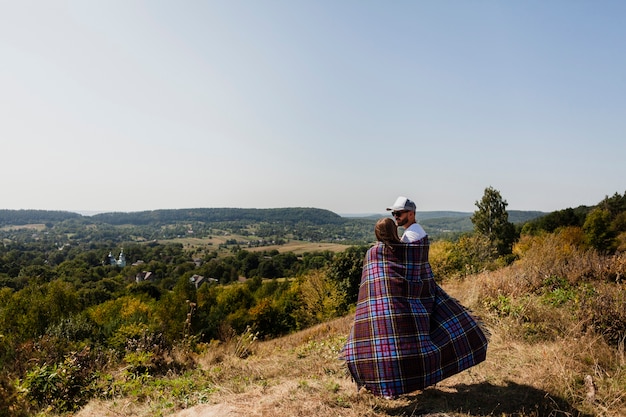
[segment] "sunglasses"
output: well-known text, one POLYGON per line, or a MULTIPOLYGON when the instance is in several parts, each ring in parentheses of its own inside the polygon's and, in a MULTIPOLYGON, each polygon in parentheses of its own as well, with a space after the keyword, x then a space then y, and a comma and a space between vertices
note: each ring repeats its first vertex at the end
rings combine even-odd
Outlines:
POLYGON ((401 216, 402 215, 407 212, 407 210, 404 210, 400 211, 392 211, 392 216, 397 217, 401 216))

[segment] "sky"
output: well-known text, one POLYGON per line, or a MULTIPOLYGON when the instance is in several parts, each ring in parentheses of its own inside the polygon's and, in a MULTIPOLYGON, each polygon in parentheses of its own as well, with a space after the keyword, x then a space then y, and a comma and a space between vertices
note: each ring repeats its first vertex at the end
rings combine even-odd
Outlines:
POLYGON ((381 213, 400 195, 414 199, 418 211, 474 211, 487 186, 499 191, 509 210, 552 211, 599 203, 604 197, 626 192, 626 2, 567 0, 482 1, 264 0, 194 1, 128 0, 0 0, 0 209, 32 209, 100 212, 192 208, 257 208, 316 207, 340 214, 381 213))

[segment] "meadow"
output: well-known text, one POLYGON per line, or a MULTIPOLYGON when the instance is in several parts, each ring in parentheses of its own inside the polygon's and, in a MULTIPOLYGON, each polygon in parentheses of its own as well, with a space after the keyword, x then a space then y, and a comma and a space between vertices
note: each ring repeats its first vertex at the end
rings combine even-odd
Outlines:
MULTIPOLYGON (((252 247, 244 246, 246 250, 252 252, 271 251, 275 250, 281 253, 289 252, 300 255, 306 252, 315 252, 322 251, 341 252, 348 248, 346 244, 339 243, 319 242, 312 242, 293 240, 280 244, 266 244, 262 246, 252 247)), ((220 245, 228 245, 228 240, 244 241, 249 238, 241 235, 231 235, 223 236, 213 236, 200 238, 188 237, 169 239, 163 242, 174 243, 180 243, 186 248, 191 250, 195 249, 214 250, 220 247, 220 245)), ((222 250, 221 254, 228 254, 229 250, 222 250)))

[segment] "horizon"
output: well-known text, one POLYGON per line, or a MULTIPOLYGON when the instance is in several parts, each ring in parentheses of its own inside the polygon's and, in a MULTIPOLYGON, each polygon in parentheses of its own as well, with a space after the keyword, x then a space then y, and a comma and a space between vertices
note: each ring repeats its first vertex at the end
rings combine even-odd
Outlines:
MULTIPOLYGON (((280 209, 303 208, 318 209, 330 211, 342 217, 354 217, 385 216, 391 213, 387 211, 377 212, 341 213, 320 207, 295 207, 269 207, 265 208, 249 207, 190 207, 182 208, 160 209, 156 209, 129 211, 122 211, 118 210, 110 211, 88 210, 63 210, 41 209, 9 209, 5 208, 0 210, 17 211, 51 211, 73 213, 88 217, 100 214, 127 214, 166 210, 184 210, 207 209, 252 209, 265 210, 280 209)), ((473 214, 476 210, 469 211, 447 210, 416 210, 416 213, 446 213, 473 214)), ((507 208, 507 212, 516 211, 526 212, 549 213, 539 210, 516 210, 507 208)))
POLYGON ((336 213, 377 213, 403 194, 416 202, 418 210, 471 212, 487 187, 496 188, 512 210, 550 212, 580 205, 590 206, 626 189, 626 140, 626 86, 625 25, 626 3, 610 0, 601 3, 556 1, 496 2, 450 2, 400 1, 392 3, 322 0, 313 2, 257 1, 177 3, 67 0, 62 7, 50 2, 3 2, 0 6, 0 46, 3 52, 0 87, 3 94, 0 132, 6 151, 0 169, 1 204, 11 209, 32 209, 133 212, 188 207, 323 207, 336 213))

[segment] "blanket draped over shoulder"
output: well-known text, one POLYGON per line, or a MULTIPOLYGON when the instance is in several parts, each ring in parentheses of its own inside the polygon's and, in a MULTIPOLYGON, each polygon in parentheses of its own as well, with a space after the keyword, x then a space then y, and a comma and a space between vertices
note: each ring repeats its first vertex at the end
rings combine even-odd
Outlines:
POLYGON ((484 361, 486 357, 487 339, 479 324, 467 310, 447 294, 436 284, 428 259, 429 242, 427 236, 416 243, 390 246, 379 243, 368 250, 364 263, 354 323, 343 351, 350 373, 359 387, 365 386, 376 395, 392 397, 422 389, 484 361))

